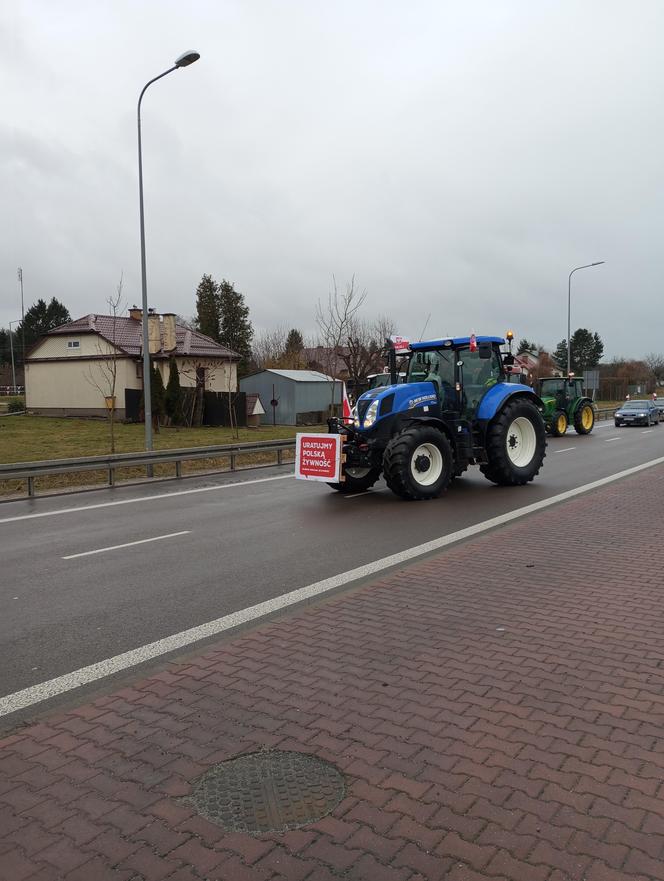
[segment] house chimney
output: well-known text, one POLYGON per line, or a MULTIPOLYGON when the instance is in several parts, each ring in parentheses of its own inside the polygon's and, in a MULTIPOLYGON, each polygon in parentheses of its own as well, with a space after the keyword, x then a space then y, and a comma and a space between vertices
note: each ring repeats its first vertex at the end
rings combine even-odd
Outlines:
POLYGON ((129 315, 131 319, 138 321, 142 321, 142 309, 133 305, 129 310, 129 315))
POLYGON ((176 317, 174 313, 163 313, 163 348, 165 352, 172 352, 176 347, 176 326, 175 319, 176 317))
POLYGON ((149 312, 148 317, 148 346, 150 354, 155 354, 161 350, 161 340, 160 317, 158 313, 153 312, 149 312))

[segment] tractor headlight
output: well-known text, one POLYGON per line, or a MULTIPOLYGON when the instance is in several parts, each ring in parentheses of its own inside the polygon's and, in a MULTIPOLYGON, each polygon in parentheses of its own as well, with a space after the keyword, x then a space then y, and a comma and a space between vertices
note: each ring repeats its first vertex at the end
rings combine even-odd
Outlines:
POLYGON ((371 402, 364 416, 363 425, 364 428, 369 428, 376 422, 378 411, 380 401, 376 399, 371 402))

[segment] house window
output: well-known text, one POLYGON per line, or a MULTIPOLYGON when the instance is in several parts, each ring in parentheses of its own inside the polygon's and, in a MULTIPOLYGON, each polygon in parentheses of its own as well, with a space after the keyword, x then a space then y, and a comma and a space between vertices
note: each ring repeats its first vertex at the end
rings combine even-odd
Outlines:
POLYGON ((196 387, 204 389, 206 384, 206 369, 203 367, 196 367, 196 387))
POLYGON ((142 361, 138 361, 140 362, 136 362, 135 366, 136 378, 141 379, 142 381, 143 375, 143 365, 142 361))
POLYGON ((80 348, 80 340, 67 340, 67 349, 68 353, 77 352, 80 348))

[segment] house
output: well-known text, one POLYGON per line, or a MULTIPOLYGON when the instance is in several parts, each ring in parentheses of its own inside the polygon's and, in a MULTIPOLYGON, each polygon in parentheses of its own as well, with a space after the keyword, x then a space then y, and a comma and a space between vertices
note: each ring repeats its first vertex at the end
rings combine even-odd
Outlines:
MULTIPOLYGON (((115 367, 115 407, 118 418, 125 418, 128 408, 136 410, 141 393, 143 369, 142 310, 132 307, 127 317, 90 314, 54 329, 43 336, 28 352, 26 358, 26 409, 45 415, 106 415, 111 393, 110 371, 115 367)), ((176 316, 171 313, 160 315, 151 311, 148 316, 149 349, 152 360, 161 373, 164 386, 168 383, 170 358, 174 358, 179 371, 181 386, 221 392, 237 392, 237 366, 240 356, 206 336, 176 322, 176 316)))
POLYGON ((240 379, 240 390, 249 395, 258 394, 267 411, 260 416, 260 424, 298 425, 303 424, 320 424, 328 417, 332 399, 332 390, 334 386, 335 413, 340 411, 343 393, 343 383, 317 371, 301 370, 266 369, 240 379))

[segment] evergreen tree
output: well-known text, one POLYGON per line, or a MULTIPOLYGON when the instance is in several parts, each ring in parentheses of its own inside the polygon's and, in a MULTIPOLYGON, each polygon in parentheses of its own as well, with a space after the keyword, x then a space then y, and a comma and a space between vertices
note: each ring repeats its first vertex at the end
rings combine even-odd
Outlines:
POLYGON ((220 342, 220 331, 219 286, 210 275, 205 274, 198 286, 196 294, 196 316, 195 321, 197 329, 202 333, 216 341, 220 342))
POLYGON ((285 350, 288 355, 295 355, 301 353, 304 347, 304 343, 302 333, 298 330, 293 328, 289 331, 286 343, 285 350))
POLYGON ((161 373, 158 366, 154 364, 151 369, 151 405, 153 417, 162 417, 165 413, 165 390, 161 373))
POLYGON ((241 360, 238 366, 238 374, 246 372, 248 363, 251 357, 251 346, 253 335, 253 330, 249 317, 249 308, 245 304, 243 294, 236 291, 233 284, 223 279, 218 291, 219 314, 221 319, 219 341, 223 345, 241 355, 241 360))
MULTIPOLYGON (((601 359, 604 349, 603 343, 598 333, 594 333, 584 328, 579 328, 572 334, 570 347, 571 361, 571 371, 580 375, 584 370, 596 367, 601 359)), ((567 340, 563 339, 557 346, 553 354, 553 359, 560 370, 567 371, 567 340)))
POLYGON ((17 336, 20 340, 24 328, 26 350, 38 340, 40 336, 57 327, 71 320, 70 314, 66 307, 54 297, 48 304, 41 298, 26 311, 22 324, 18 325, 17 336))
POLYGON ((179 424, 181 417, 181 408, 182 398, 178 367, 175 358, 171 358, 169 365, 169 377, 166 389, 165 398, 165 409, 166 413, 170 418, 172 424, 179 424))
POLYGON ((533 354, 537 354, 540 347, 534 342, 530 341, 526 338, 524 338, 519 341, 517 349, 517 355, 528 353, 533 354))

